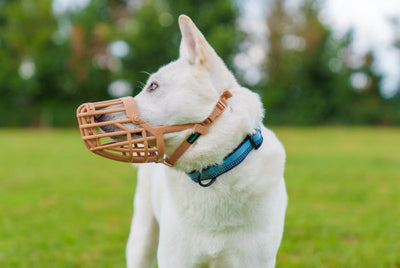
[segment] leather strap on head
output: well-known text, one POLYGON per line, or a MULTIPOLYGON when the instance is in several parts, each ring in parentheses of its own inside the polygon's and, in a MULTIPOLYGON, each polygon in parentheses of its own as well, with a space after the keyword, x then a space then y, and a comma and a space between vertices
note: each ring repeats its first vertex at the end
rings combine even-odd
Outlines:
POLYGON ((203 122, 195 124, 193 128, 194 132, 191 136, 181 143, 181 144, 170 157, 166 157, 162 162, 168 166, 173 167, 175 163, 183 154, 194 142, 200 135, 206 134, 210 125, 223 113, 227 106, 227 99, 233 96, 230 91, 226 90, 221 96, 219 100, 215 106, 213 111, 211 113, 203 122))

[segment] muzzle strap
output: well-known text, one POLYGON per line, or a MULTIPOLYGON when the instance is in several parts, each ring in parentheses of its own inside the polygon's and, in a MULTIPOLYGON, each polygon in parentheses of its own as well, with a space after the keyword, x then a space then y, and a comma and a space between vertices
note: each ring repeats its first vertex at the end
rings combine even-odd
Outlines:
POLYGON ((210 115, 202 122, 194 125, 194 133, 188 138, 184 141, 182 143, 175 151, 170 157, 166 157, 163 161, 163 163, 170 167, 174 166, 175 163, 184 153, 201 135, 206 134, 210 125, 223 113, 227 106, 227 99, 233 96, 227 89, 221 96, 210 115))

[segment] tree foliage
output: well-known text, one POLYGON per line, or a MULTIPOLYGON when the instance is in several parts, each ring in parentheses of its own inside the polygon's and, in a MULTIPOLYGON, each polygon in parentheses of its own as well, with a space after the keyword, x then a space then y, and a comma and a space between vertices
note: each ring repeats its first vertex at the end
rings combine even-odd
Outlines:
MULTIPOLYGON (((235 0, 194 0, 146 0, 133 7, 125 0, 92 0, 84 9, 55 12, 52 0, 1 0, 0 6, 0 126, 69 126, 75 124, 75 109, 81 102, 94 101, 117 97, 110 93, 109 86, 116 81, 122 81, 133 89, 133 96, 139 92, 149 73, 156 71, 159 67, 178 57, 180 37, 177 18, 181 13, 192 17, 207 39, 233 71, 232 60, 237 53, 246 35, 238 28, 237 21, 240 15, 235 0), (115 44, 125 46, 126 54, 116 56, 112 49, 115 44)), ((301 9, 288 14, 284 0, 273 0, 266 22, 269 29, 269 45, 268 56, 263 68, 266 79, 252 89, 261 93, 266 109, 266 122, 276 124, 379 124, 400 124, 400 98, 399 94, 390 99, 381 98, 380 90, 382 77, 372 67, 375 60, 373 53, 364 54, 362 64, 355 66, 352 62, 352 31, 342 38, 335 37, 330 27, 321 22, 318 5, 313 0, 304 0, 301 9)))
POLYGON ((234 26, 239 14, 234 1, 230 0, 215 1, 207 0, 193 2, 184 0, 175 1, 169 0, 161 1, 149 0, 134 8, 128 5, 128 1, 118 0, 108 1, 104 0, 92 1, 82 10, 65 12, 60 14, 53 13, 51 0, 14 0, 0 1, 0 65, 1 115, 0 126, 59 125, 69 125, 75 122, 74 110, 80 102, 109 99, 108 87, 112 81, 120 80, 127 81, 134 89, 133 95, 138 93, 150 72, 154 72, 161 66, 178 57, 180 35, 177 22, 178 15, 183 13, 192 16, 205 35, 223 58, 230 63, 241 40, 242 33, 234 26), (117 58, 110 50, 110 44, 117 41, 124 42, 129 46, 128 54, 117 58))
POLYGON ((176 21, 180 14, 186 14, 194 19, 196 24, 220 56, 230 65, 233 57, 237 51, 238 45, 240 43, 242 34, 234 24, 239 14, 234 2, 230 0, 215 1, 211 0, 194 1, 180 0, 175 1, 171 0, 159 1, 146 1, 132 16, 133 30, 126 36, 134 51, 128 58, 123 61, 124 66, 123 70, 128 70, 131 74, 130 82, 141 81, 145 81, 147 76, 144 72, 154 72, 158 68, 163 65, 178 57, 179 47, 181 37, 178 25, 176 21))
POLYGON ((269 30, 269 53, 265 64, 266 80, 262 94, 267 111, 266 121, 274 123, 308 125, 335 123, 378 124, 391 123, 395 122, 386 115, 388 102, 381 96, 380 89, 381 76, 373 69, 374 57, 372 52, 367 53, 362 59, 362 64, 356 67, 353 61, 352 42, 353 36, 351 31, 345 36, 341 38, 335 37, 330 27, 320 20, 317 1, 309 0, 304 1, 298 13, 293 16, 287 13, 284 0, 275 0, 267 18, 267 23, 269 30))

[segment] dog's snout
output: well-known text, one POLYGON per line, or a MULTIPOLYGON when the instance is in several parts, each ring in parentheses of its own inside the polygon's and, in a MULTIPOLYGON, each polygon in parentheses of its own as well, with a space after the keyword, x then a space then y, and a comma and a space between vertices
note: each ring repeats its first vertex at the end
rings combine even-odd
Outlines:
POLYGON ((100 122, 104 120, 102 120, 104 116, 104 114, 97 114, 93 116, 95 117, 94 118, 96 122, 100 122))

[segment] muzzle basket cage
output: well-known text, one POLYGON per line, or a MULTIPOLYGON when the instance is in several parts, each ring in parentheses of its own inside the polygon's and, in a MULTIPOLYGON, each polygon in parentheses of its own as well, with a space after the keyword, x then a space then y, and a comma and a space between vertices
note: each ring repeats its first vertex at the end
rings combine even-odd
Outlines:
POLYGON ((159 149, 157 145, 157 140, 154 134, 137 125, 134 125, 138 128, 130 129, 124 124, 132 124, 132 120, 126 116, 126 109, 122 99, 115 99, 101 102, 82 104, 77 110, 77 117, 83 142, 88 149, 94 153, 106 157, 120 161, 127 162, 141 163, 148 162, 157 162, 161 161, 164 155, 159 149), (100 118, 107 114, 112 114, 119 113, 125 114, 126 118, 101 122, 96 122, 95 117, 100 118), (102 131, 101 128, 112 130, 111 132, 102 131))
POLYGON ((140 117, 136 103, 133 97, 127 97, 116 99, 92 103, 85 103, 78 107, 77 112, 77 117, 82 139, 86 147, 94 153, 112 159, 124 162, 140 163, 151 162, 161 162, 169 166, 173 166, 180 157, 200 135, 206 134, 209 127, 223 112, 227 106, 227 99, 232 96, 229 91, 225 91, 221 96, 210 115, 203 122, 178 125, 162 126, 154 126, 140 117), (163 135, 166 133, 183 131, 191 128, 193 137, 183 141, 179 147, 168 157, 164 157, 164 139, 163 135))

